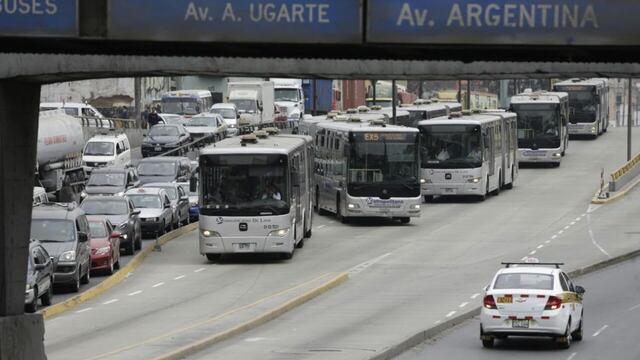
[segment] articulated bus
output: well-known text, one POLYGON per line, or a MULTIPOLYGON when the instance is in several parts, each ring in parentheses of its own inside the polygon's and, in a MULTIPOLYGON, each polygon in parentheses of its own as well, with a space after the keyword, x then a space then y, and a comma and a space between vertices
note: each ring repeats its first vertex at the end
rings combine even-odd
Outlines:
POLYGON ((311 237, 313 208, 312 202, 313 196, 312 170, 313 159, 312 138, 307 136, 289 135, 268 136, 263 130, 252 134, 226 139, 202 150, 199 159, 200 215, 200 253, 213 260, 226 253, 281 253, 286 260, 291 258, 296 247, 302 247, 306 238, 311 237))
POLYGON ((433 103, 428 100, 423 100, 419 99, 413 104, 403 105, 401 109, 410 113, 409 122, 403 123, 399 122, 398 125, 402 125, 417 128, 419 121, 431 119, 450 115, 449 108, 443 103, 433 103))
POLYGON ((554 91, 559 92, 567 92, 569 95, 569 122, 568 129, 570 135, 590 135, 595 139, 601 134, 607 131, 609 124, 609 87, 607 79, 593 78, 595 79, 572 79, 554 84, 554 91))
POLYGON ((308 132, 314 134, 315 162, 315 205, 319 213, 333 212, 341 222, 348 222, 350 218, 361 217, 382 217, 396 219, 404 223, 410 222, 410 217, 420 217, 421 198, 419 176, 419 142, 417 129, 385 124, 384 114, 358 114, 338 115, 331 121, 319 121, 302 124, 302 128, 312 127, 308 132))
POLYGON ((434 196, 463 195, 473 195, 484 201, 488 193, 499 194, 501 189, 511 189, 518 174, 517 151, 517 129, 516 114, 502 111, 484 111, 480 113, 453 113, 448 117, 422 121, 418 124, 421 140, 422 193, 426 202, 431 201, 434 196))
POLYGON ((518 137, 519 163, 550 163, 554 166, 559 166, 562 158, 565 154, 569 141, 568 130, 569 108, 569 97, 568 93, 540 91, 542 92, 527 92, 513 96, 511 100, 510 110, 518 115, 518 137))

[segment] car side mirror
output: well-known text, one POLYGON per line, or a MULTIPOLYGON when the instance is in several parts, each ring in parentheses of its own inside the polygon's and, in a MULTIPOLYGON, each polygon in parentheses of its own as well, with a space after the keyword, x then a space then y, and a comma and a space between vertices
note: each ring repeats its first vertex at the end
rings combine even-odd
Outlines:
POLYGON ((88 242, 89 238, 87 233, 82 232, 78 232, 78 241, 82 243, 87 242, 88 242))
POLYGON ((582 295, 587 291, 581 286, 575 286, 575 292, 580 295, 582 295))
POLYGON ((110 236, 112 238, 118 238, 122 236, 122 233, 118 231, 113 231, 110 236))
POLYGON ((45 269, 46 268, 46 264, 35 264, 34 266, 34 270, 36 271, 40 271, 45 269))
POLYGON ((189 199, 189 197, 187 196, 183 196, 179 199, 182 201, 188 201, 189 199))
POLYGON ((197 190, 197 178, 194 176, 190 178, 189 184, 189 188, 190 192, 196 192, 197 190))
POLYGON ((483 288, 483 292, 484 290, 485 292, 489 290, 489 285, 487 285, 483 288))
POLYGON ((133 213, 130 214, 135 215, 140 215, 141 211, 142 210, 137 209, 131 212, 133 213))
POLYGON ((167 203, 167 204, 164 205, 165 210, 166 209, 171 208, 171 205, 167 203))

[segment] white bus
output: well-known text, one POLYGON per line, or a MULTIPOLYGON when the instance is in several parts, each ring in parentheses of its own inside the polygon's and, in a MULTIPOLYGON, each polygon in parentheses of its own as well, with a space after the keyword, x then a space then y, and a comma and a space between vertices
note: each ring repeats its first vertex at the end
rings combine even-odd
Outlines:
POLYGON ((450 115, 449 108, 443 103, 438 103, 440 102, 433 103, 429 100, 418 99, 412 104, 402 106, 402 110, 409 112, 410 116, 408 122, 404 123, 399 123, 397 124, 417 128, 419 121, 431 119, 450 115))
POLYGON ((218 258, 221 254, 236 253, 281 253, 285 259, 291 259, 295 249, 303 246, 305 238, 311 237, 313 209, 312 202, 313 196, 312 169, 313 157, 312 140, 309 136, 286 135, 268 135, 263 130, 252 134, 226 139, 202 150, 199 157, 200 253, 210 260, 218 258))
POLYGON ((567 92, 569 95, 569 122, 568 129, 570 135, 590 135, 595 139, 601 134, 607 131, 609 124, 609 87, 607 79, 594 78, 592 79, 572 79, 554 84, 554 91, 561 92, 567 92))
POLYGON ((498 194, 502 188, 511 189, 518 175, 517 152, 517 131, 516 114, 502 111, 484 111, 480 113, 453 113, 448 117, 421 121, 418 125, 421 135, 421 143, 422 193, 427 203, 435 196, 458 195, 476 195, 483 201, 489 193, 498 194))
POLYGON ((333 212, 342 223, 354 217, 382 217, 396 219, 408 224, 411 217, 419 217, 421 200, 419 176, 419 142, 417 129, 385 124, 384 114, 358 114, 338 115, 331 121, 303 122, 302 128, 311 127, 310 133, 314 134, 315 162, 315 205, 319 213, 333 212))
POLYGON ((518 115, 518 137, 519 163, 550 163, 554 166, 559 166, 562 158, 567 150, 569 141, 568 130, 569 108, 569 97, 568 93, 540 91, 542 92, 527 92, 513 96, 510 102, 510 110, 518 115))
POLYGON ((183 116, 187 118, 204 112, 208 112, 213 104, 213 101, 211 92, 206 90, 180 90, 165 93, 162 97, 161 102, 162 112, 168 114, 174 114, 183 116))

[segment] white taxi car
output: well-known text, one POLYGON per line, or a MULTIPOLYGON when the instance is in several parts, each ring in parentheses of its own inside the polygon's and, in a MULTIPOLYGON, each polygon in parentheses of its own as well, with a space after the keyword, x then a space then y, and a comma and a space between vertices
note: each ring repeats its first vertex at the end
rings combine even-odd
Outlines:
POLYGON ((569 348, 572 340, 581 341, 583 336, 583 312, 582 299, 585 289, 574 285, 566 274, 560 269, 561 263, 541 263, 528 258, 526 263, 502 263, 506 267, 499 270, 485 290, 480 318, 480 336, 484 347, 492 347, 496 339, 505 339, 509 336, 541 336, 550 337, 559 343, 562 348, 569 348))

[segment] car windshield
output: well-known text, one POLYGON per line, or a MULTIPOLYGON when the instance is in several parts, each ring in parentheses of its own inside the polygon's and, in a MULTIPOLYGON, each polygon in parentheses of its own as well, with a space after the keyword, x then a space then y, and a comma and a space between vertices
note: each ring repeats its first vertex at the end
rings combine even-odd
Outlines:
POLYGON ((114 155, 114 143, 110 142, 88 142, 86 146, 84 151, 84 155, 91 156, 110 156, 114 155))
POLYGON ((349 182, 364 184, 387 183, 410 183, 417 182, 419 174, 418 159, 418 140, 417 133, 399 132, 381 132, 369 133, 361 132, 352 134, 351 153, 349 160, 349 182))
POLYGON ((166 113, 182 115, 195 115, 201 112, 197 99, 193 98, 175 98, 167 97, 162 99, 162 111, 166 113))
POLYGON ((281 215, 289 213, 289 209, 287 193, 287 157, 283 155, 210 155, 201 157, 201 189, 204 201, 205 213, 209 215, 244 216, 275 215, 281 215))
POLYGON ((64 107, 63 109, 67 115, 76 116, 80 115, 79 114, 79 112, 78 108, 64 107))
POLYGON ((184 122, 183 118, 181 116, 173 115, 161 115, 161 117, 165 122, 167 124, 183 124, 184 122))
POLYGON ((175 187, 171 186, 148 185, 147 185, 142 186, 145 188, 158 188, 163 189, 167 192, 169 199, 173 201, 177 199, 177 192, 175 187))
POLYGON ((178 128, 175 126, 167 126, 157 125, 152 127, 148 134, 150 137, 159 136, 178 136, 179 134, 178 128))
POLYGON ((128 197, 130 198, 136 208, 148 208, 157 209, 162 208, 161 198, 157 195, 129 195, 128 197))
POLYGON ((128 208, 127 204, 125 200, 121 200, 95 199, 89 198, 82 202, 81 207, 87 215, 123 215, 128 214, 128 208))
POLYGON ((125 182, 126 178, 125 174, 121 173, 99 173, 93 172, 91 175, 87 183, 88 186, 105 186, 118 187, 125 186, 125 182))
POLYGON ((245 112, 256 112, 257 108, 256 102, 255 100, 245 99, 235 99, 229 101, 237 106, 236 107, 240 113, 245 112))
POLYGON ((555 148, 560 147, 560 143, 561 121, 557 105, 553 104, 512 104, 512 111, 517 112, 518 138, 519 148, 555 148))
POLYGON ((107 237, 107 231, 106 227, 104 223, 100 221, 89 221, 89 223, 90 233, 91 237, 95 237, 102 238, 107 237))
POLYGON ((191 119, 191 121, 187 123, 187 126, 194 127, 216 127, 216 118, 212 117, 195 117, 191 119))
POLYGON ((30 237, 38 240, 42 242, 71 242, 75 240, 75 226, 73 221, 65 220, 32 219, 31 224, 31 232, 30 237))
POLYGON ((526 273, 509 273, 505 274, 502 274, 498 276, 492 289, 498 290, 503 289, 517 289, 540 290, 553 290, 554 286, 553 276, 548 274, 526 273))
POLYGON ((299 93, 297 89, 293 88, 278 88, 280 89, 275 89, 275 101, 283 101, 296 102, 300 100, 299 97, 299 93))
POLYGON ((421 150, 422 168, 446 169, 477 168, 482 166, 481 130, 479 125, 443 125, 424 125, 420 127, 422 137, 421 146, 421 150))
POLYGON ((236 114, 234 110, 230 109, 223 109, 219 108, 217 109, 212 109, 211 112, 217 114, 221 115, 224 119, 236 119, 236 114))
POLYGON ((176 164, 172 162, 141 162, 138 166, 138 175, 143 176, 172 176, 176 174, 176 164))

